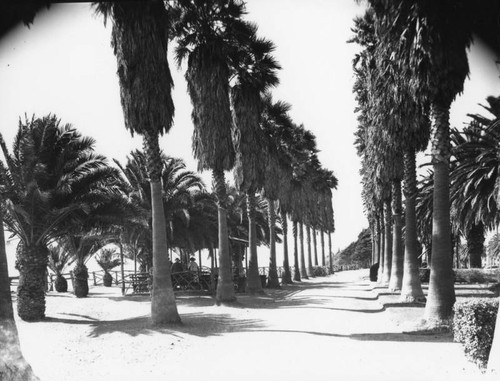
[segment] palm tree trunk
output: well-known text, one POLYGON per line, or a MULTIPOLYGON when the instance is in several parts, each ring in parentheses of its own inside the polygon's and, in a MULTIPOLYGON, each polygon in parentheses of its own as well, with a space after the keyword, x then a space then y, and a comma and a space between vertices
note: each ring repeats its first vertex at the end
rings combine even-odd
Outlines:
POLYGON ((324 231, 325 230, 321 229, 320 234, 320 238, 322 254, 322 265, 325 266, 326 266, 325 248, 324 235, 324 231))
POLYGON ((307 258, 308 262, 307 267, 307 274, 310 278, 314 276, 314 271, 312 265, 312 258, 311 239, 311 231, 310 226, 306 225, 307 245, 307 250, 308 254, 307 258))
POLYGON ((64 277, 59 271, 56 275, 56 279, 54 283, 54 287, 56 292, 62 293, 67 292, 68 286, 67 280, 64 277))
POLYGON ((382 208, 379 215, 379 221, 380 225, 379 230, 379 252, 380 258, 379 265, 378 278, 378 282, 381 283, 383 279, 384 273, 385 251, 385 226, 383 208, 382 208))
POLYGON ((216 295, 216 303, 230 303, 236 301, 234 286, 232 279, 231 262, 228 236, 226 202, 226 189, 225 178, 223 170, 213 170, 213 180, 215 187, 217 199, 218 213, 218 226, 219 258, 219 264, 218 279, 216 295))
POLYGON ((144 148, 148 162, 148 168, 150 180, 151 191, 152 225, 153 265, 153 277, 151 295, 151 312, 152 322, 154 326, 176 323, 180 323, 181 319, 178 313, 172 284, 171 273, 171 263, 168 256, 167 235, 162 193, 161 177, 162 165, 158 135, 154 133, 148 134, 146 133, 143 140, 144 148))
POLYGON ((389 199, 384 200, 384 217, 385 221, 384 226, 385 226, 384 261, 384 267, 382 279, 381 285, 388 286, 390 281, 391 272, 392 264, 392 243, 393 239, 392 234, 392 226, 391 222, 392 218, 391 213, 391 198, 387 198, 389 199))
POLYGON ((447 323, 451 317, 455 299, 454 280, 452 268, 453 264, 451 245, 450 204, 449 193, 449 166, 450 148, 449 125, 449 109, 451 102, 445 104, 434 103, 432 110, 433 121, 432 154, 432 160, 434 172, 432 244, 431 270, 427 302, 424 315, 427 320, 437 324, 447 323))
POLYGON ((484 251, 484 242, 485 238, 484 233, 484 226, 482 222, 477 223, 473 223, 471 227, 468 231, 466 235, 467 242, 467 246, 469 257, 470 268, 482 268, 482 255, 484 251))
POLYGON ((288 247, 287 234, 288 231, 287 216, 285 211, 281 210, 281 222, 283 234, 283 264, 284 270, 283 268, 282 283, 285 284, 292 284, 292 278, 289 263, 288 247))
POLYGON ((304 234, 303 223, 299 221, 299 230, 300 250, 300 272, 301 278, 306 279, 308 279, 307 271, 305 261, 304 234))
POLYGON ((404 258, 403 279, 401 293, 401 301, 410 303, 417 302, 422 302, 426 300, 422 289, 419 274, 417 230, 415 200, 417 190, 416 183, 416 159, 414 150, 408 150, 404 156, 404 177, 405 213, 405 251, 404 258))
POLYGON ((402 232, 402 205, 401 184, 401 180, 394 180, 392 186, 392 196, 393 194, 392 202, 393 224, 393 246, 392 250, 393 256, 391 273, 389 287, 389 291, 395 292, 400 291, 402 287, 402 283, 404 259, 402 232))
POLYGON ((276 261, 276 254, 275 231, 275 225, 276 221, 275 206, 274 200, 268 199, 269 220, 270 240, 270 258, 269 267, 268 284, 268 288, 280 288, 279 278, 278 275, 276 261))
POLYGON ((314 266, 319 266, 318 259, 317 241, 317 232, 315 228, 313 228, 313 235, 312 233, 313 239, 314 257, 314 266))
POLYGON ((294 240, 294 276, 293 280, 296 281, 300 282, 301 281, 301 277, 299 263, 298 245, 297 232, 298 234, 297 228, 298 222, 294 220, 293 222, 292 229, 293 236, 294 240))
POLYGON ((378 263, 380 268, 381 254, 381 239, 380 237, 381 235, 380 220, 378 216, 376 219, 376 263, 378 263))
POLYGON ((256 229, 255 220, 255 194, 249 192, 247 195, 247 212, 249 224, 249 252, 250 252, 248 269, 247 276, 247 283, 246 292, 251 294, 263 292, 262 285, 260 279, 258 264, 257 245, 256 229))
POLYGON ((4 380, 22 381, 20 380, 33 381, 40 380, 33 373, 31 366, 26 362, 21 351, 18 333, 14 318, 13 306, 11 297, 7 258, 5 246, 5 240, 3 226, 3 217, 2 208, 0 207, 0 375, 4 380))
POLYGON ((18 260, 18 265, 20 277, 17 292, 17 308, 19 317, 26 321, 37 321, 42 320, 45 316, 45 275, 48 259, 48 251, 46 247, 39 245, 23 245, 20 258, 18 260))
POLYGON ((328 238, 329 254, 329 268, 330 274, 332 274, 334 273, 333 262, 333 258, 332 243, 331 234, 332 234, 329 230, 328 234, 328 238))
POLYGON ((88 274, 88 270, 84 262, 83 258, 79 258, 77 262, 73 271, 74 281, 74 293, 77 298, 87 297, 89 290, 88 279, 89 275, 88 274))

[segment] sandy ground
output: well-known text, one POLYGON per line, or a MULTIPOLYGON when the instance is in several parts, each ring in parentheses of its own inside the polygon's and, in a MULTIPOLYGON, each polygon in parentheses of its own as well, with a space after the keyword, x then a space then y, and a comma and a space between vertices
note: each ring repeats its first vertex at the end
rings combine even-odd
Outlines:
MULTIPOLYGON (((24 355, 42 380, 202 380, 259 380, 283 379, 288 381, 308 379, 321 380, 443 380, 474 380, 484 378, 476 367, 465 359, 460 345, 453 342, 451 334, 423 334, 407 333, 423 315, 423 305, 397 304, 397 296, 367 281, 366 270, 337 273, 329 277, 311 279, 279 290, 267 291, 265 296, 240 296, 235 307, 215 306, 209 296, 178 295, 177 303, 184 324, 170 328, 152 329, 149 318, 150 304, 148 296, 121 296, 119 288, 93 287, 88 298, 78 299, 70 294, 49 293, 47 297, 47 320, 35 323, 17 321, 24 355)), ((485 293, 484 288, 469 285, 456 293, 468 296, 475 293, 485 293)))

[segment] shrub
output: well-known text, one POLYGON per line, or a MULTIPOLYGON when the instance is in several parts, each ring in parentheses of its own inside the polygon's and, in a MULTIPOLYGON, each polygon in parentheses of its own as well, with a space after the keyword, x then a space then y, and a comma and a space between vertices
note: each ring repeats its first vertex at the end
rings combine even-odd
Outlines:
POLYGON ((317 277, 321 277, 326 276, 330 274, 330 272, 327 266, 313 266, 313 276, 317 277))
POLYGON ((421 283, 428 283, 430 279, 430 268, 420 268, 419 271, 419 275, 421 283))
POLYGON ((485 269, 472 268, 472 269, 455 269, 456 277, 456 282, 471 283, 493 283, 499 281, 499 274, 498 270, 494 269, 493 270, 485 269))
POLYGON ((485 277, 481 269, 457 269, 455 270, 456 276, 456 282, 465 283, 484 283, 486 282, 485 277))
POLYGON ((488 358, 492 343, 498 306, 498 299, 475 298, 470 300, 457 302, 454 307, 454 316, 453 323, 454 341, 463 344, 465 355, 473 362, 477 364, 480 368, 485 369, 487 364, 488 358))

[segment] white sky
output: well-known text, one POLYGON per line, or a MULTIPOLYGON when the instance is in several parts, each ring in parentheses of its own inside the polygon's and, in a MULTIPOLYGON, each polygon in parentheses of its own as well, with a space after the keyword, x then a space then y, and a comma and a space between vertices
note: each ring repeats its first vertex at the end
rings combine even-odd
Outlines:
MULTIPOLYGON (((248 19, 259 25, 259 34, 272 40, 278 46, 275 55, 283 68, 280 74, 281 85, 274 91, 274 98, 292 103, 291 115, 296 123, 302 123, 316 135, 320 151, 319 158, 324 166, 333 170, 339 181, 339 189, 334 192, 334 204, 336 231, 333 237, 334 251, 348 245, 368 223, 363 215, 360 195, 359 162, 353 144, 356 119, 353 113, 355 105, 352 89, 353 77, 350 64, 357 47, 345 42, 351 37, 352 18, 364 10, 352 0, 247 0, 248 19)), ((39 117, 53 112, 65 123, 71 123, 85 135, 93 136, 97 141, 96 150, 111 158, 123 161, 130 150, 141 146, 140 137, 132 138, 124 128, 116 70, 116 61, 110 46, 110 27, 105 28, 101 18, 94 16, 88 3, 56 5, 38 15, 30 29, 20 26, 0 41, 0 130, 10 148, 19 116, 34 114, 39 117)), ((470 79, 466 84, 465 95, 455 102, 452 111, 452 125, 461 126, 468 112, 481 112, 476 103, 483 103, 487 95, 500 95, 499 71, 491 57, 486 54, 483 47, 473 47, 470 79)), ((162 139, 162 147, 166 154, 183 158, 191 170, 197 167, 191 153, 192 122, 190 118, 191 106, 183 76, 169 60, 176 87, 173 94, 176 110, 175 123, 170 133, 162 139)), ((267 265, 267 261, 259 260, 260 267, 267 265)), ((205 173, 205 181, 211 178, 205 173)))

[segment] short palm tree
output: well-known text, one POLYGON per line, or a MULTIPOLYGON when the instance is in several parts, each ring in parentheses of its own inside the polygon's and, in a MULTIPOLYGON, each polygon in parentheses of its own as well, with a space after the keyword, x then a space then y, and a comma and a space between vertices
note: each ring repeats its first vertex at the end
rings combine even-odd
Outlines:
POLYGON ((187 59, 187 70, 185 75, 188 85, 188 90, 193 107, 192 118, 194 126, 193 145, 193 153, 198 162, 198 170, 211 170, 218 203, 219 255, 219 278, 217 286, 216 299, 217 303, 228 303, 236 300, 231 274, 229 244, 227 233, 226 198, 226 187, 224 171, 234 167, 235 155, 231 131, 233 126, 230 106, 229 87, 231 68, 236 63, 231 61, 238 55, 241 44, 240 35, 250 35, 250 26, 241 19, 245 11, 244 3, 236 0, 212 0, 201 3, 193 0, 177 0, 176 5, 176 21, 173 27, 174 34, 177 39, 176 58, 179 66, 187 59))
MULTIPOLYGON (((205 187, 200 177, 195 173, 186 169, 185 163, 180 159, 162 155, 163 168, 161 173, 163 206, 165 214, 168 247, 172 248, 186 237, 178 237, 178 233, 185 232, 190 223, 190 209, 195 206, 195 198, 199 202, 205 187)), ((138 220, 131 231, 127 226, 128 232, 125 237, 132 243, 140 239, 143 244, 142 250, 150 253, 152 249, 150 240, 143 240, 146 236, 151 234, 151 197, 146 156, 142 151, 135 150, 127 158, 125 166, 115 160, 115 164, 120 168, 125 193, 130 201, 140 211, 137 215, 138 220)))
POLYGON ((101 267, 104 272, 103 279, 103 285, 106 287, 111 287, 113 280, 113 276, 108 272, 121 264, 121 260, 115 250, 111 248, 102 248, 99 253, 96 259, 97 264, 101 267))
POLYGON ((94 233, 88 231, 80 233, 82 235, 77 235, 73 233, 67 235, 58 242, 61 247, 75 258, 76 263, 72 272, 73 273, 74 287, 74 293, 76 297, 81 298, 87 297, 89 292, 88 277, 89 279, 88 269, 86 265, 87 262, 96 252, 109 243, 107 239, 103 239, 100 233, 94 233))
POLYGON ((159 136, 169 131, 172 125, 174 108, 171 92, 173 85, 167 58, 170 18, 163 1, 157 0, 144 3, 132 2, 97 3, 95 7, 97 12, 104 16, 104 20, 112 19, 112 44, 117 62, 121 101, 124 116, 125 126, 130 132, 142 135, 145 154, 147 158, 152 204, 152 214, 153 270, 151 314, 153 325, 160 325, 180 322, 171 281, 170 264, 167 254, 167 244, 165 214, 163 209, 161 180, 162 164, 159 136))
POLYGON ((466 236, 469 256, 470 266, 478 268, 482 267, 481 257, 484 252, 484 242, 485 230, 495 228, 498 224, 498 208, 497 204, 499 164, 497 152, 500 142, 500 97, 487 97, 488 106, 483 106, 494 118, 488 117, 477 114, 469 116, 473 119, 461 133, 453 129, 451 136, 453 147, 452 170, 450 174, 451 201, 457 213, 457 223, 466 236))
POLYGON ((116 174, 114 170, 107 165, 105 158, 93 152, 94 140, 80 135, 76 130, 69 125, 61 126, 59 119, 50 115, 43 118, 27 120, 19 123, 19 128, 13 146, 13 153, 9 152, 0 136, 0 143, 5 159, 5 164, 0 164, 0 174, 6 190, 5 215, 5 223, 8 229, 20 239, 17 265, 20 273, 20 283, 18 289, 18 313, 21 318, 29 321, 43 319, 45 311, 45 299, 44 286, 50 243, 62 237, 79 225, 101 205, 115 189, 111 184, 116 174), (110 187, 103 187, 104 183, 110 187))
POLYGON ((55 272, 56 278, 54 284, 55 290, 58 292, 67 292, 68 284, 66 278, 62 275, 64 271, 67 266, 71 265, 75 258, 71 254, 69 251, 65 251, 62 247, 58 246, 49 246, 49 258, 48 265, 51 271, 55 272))

